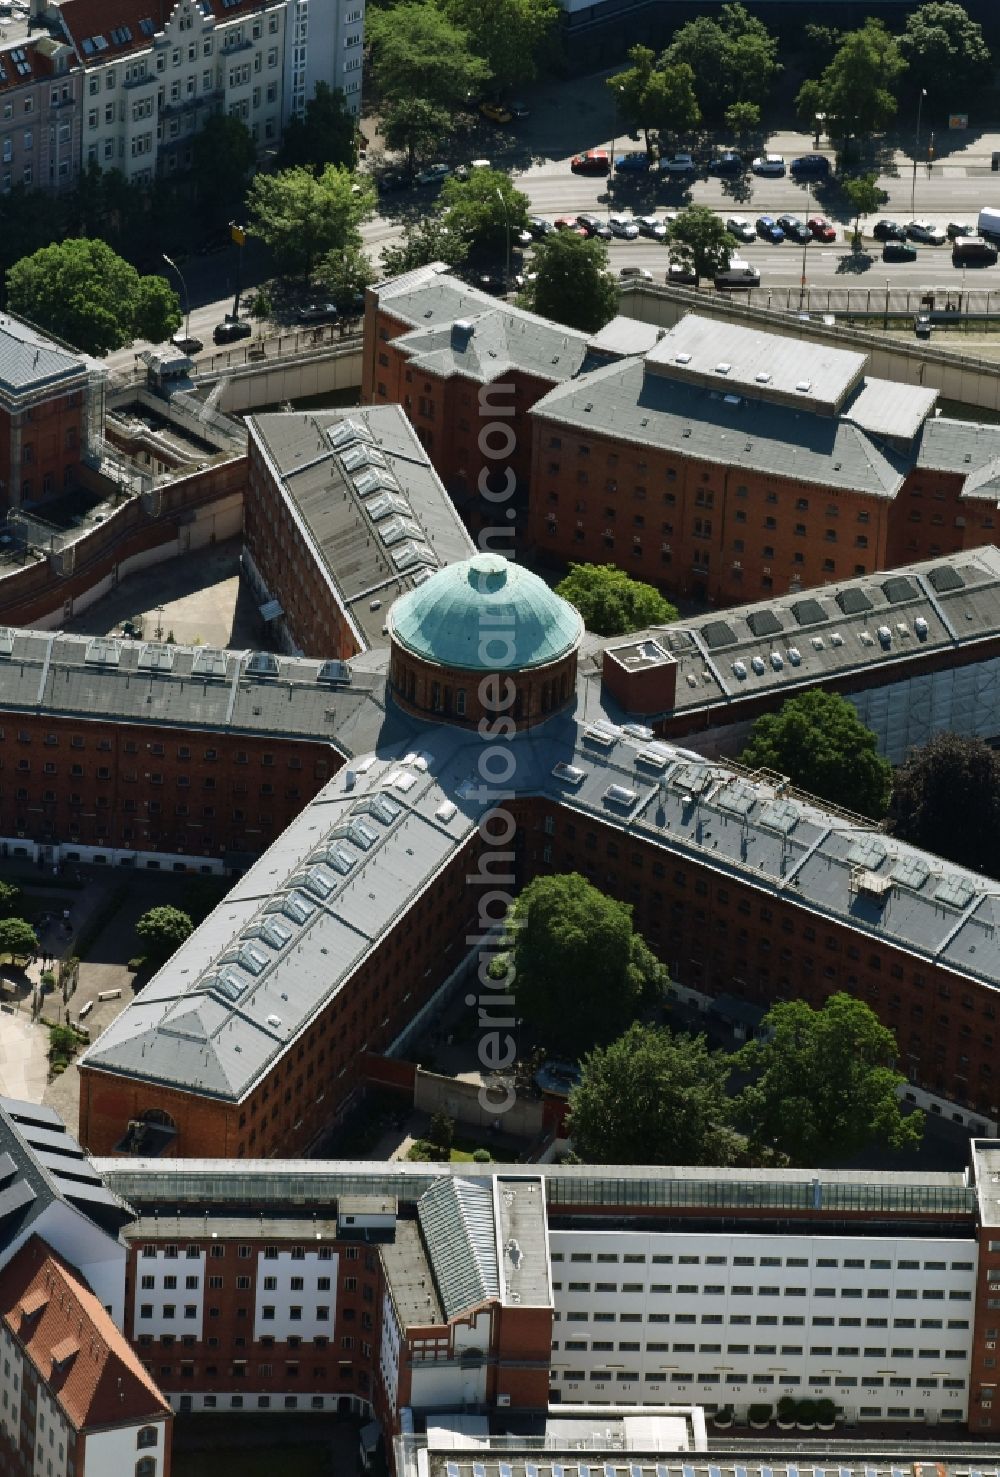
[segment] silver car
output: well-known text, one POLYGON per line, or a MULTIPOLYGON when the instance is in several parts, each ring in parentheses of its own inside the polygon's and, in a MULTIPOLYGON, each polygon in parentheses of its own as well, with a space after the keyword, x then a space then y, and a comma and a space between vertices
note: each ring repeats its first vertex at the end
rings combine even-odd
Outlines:
POLYGON ((756 232, 752 223, 746 217, 730 217, 726 222, 726 231, 739 241, 746 243, 753 242, 756 238, 756 232))
POLYGON ((666 240, 669 223, 653 214, 640 217, 636 220, 639 234, 661 242, 666 240))
POLYGON ((611 214, 608 219, 608 225, 613 235, 618 238, 628 240, 635 240, 639 234, 639 227, 634 217, 628 214, 611 214))

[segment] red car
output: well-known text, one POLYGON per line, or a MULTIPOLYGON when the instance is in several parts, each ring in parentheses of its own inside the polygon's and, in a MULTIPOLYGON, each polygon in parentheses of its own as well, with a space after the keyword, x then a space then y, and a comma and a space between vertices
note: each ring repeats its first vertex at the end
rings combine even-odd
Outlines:
POLYGON ((560 217, 555 219, 553 223, 556 230, 565 231, 582 236, 586 237, 588 233, 574 218, 560 217))
POLYGON ((813 236, 817 240, 825 242, 831 242, 836 240, 836 230, 824 216, 814 216, 807 219, 807 225, 813 236))
POLYGON ((610 169, 610 154, 604 150, 593 149, 573 157, 571 161, 571 168, 573 172, 582 174, 606 176, 610 169))

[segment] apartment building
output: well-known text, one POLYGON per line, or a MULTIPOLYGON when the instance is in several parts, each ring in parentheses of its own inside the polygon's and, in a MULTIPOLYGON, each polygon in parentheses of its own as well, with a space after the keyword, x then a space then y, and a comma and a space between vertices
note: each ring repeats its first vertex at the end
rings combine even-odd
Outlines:
POLYGON ((30 189, 70 190, 78 183, 80 167, 83 76, 72 47, 63 40, 45 35, 28 36, 22 39, 5 41, 0 49, 0 191, 7 194, 15 185, 30 189))
POLYGON ((87 359, 10 314, 0 315, 0 505, 10 509, 32 506, 61 495, 78 486, 81 459, 93 452, 99 426, 94 427, 95 410, 103 404, 104 371, 87 359))

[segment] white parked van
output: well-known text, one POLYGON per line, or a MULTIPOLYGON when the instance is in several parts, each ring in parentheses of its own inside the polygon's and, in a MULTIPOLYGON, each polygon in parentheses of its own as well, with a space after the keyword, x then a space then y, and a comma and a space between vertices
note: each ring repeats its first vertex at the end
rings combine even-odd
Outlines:
POLYGON ((977 224, 978 228, 978 234, 988 240, 1000 240, 1000 209, 988 207, 983 207, 980 211, 977 224))

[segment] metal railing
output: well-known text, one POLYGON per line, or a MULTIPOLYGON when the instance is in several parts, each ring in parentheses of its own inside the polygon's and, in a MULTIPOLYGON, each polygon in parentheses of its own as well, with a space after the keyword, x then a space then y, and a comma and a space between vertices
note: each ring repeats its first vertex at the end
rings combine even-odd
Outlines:
POLYGON ((358 349, 363 339, 363 321, 346 322, 291 329, 243 341, 241 345, 219 350, 196 361, 194 376, 196 381, 219 373, 289 358, 320 348, 358 349))

